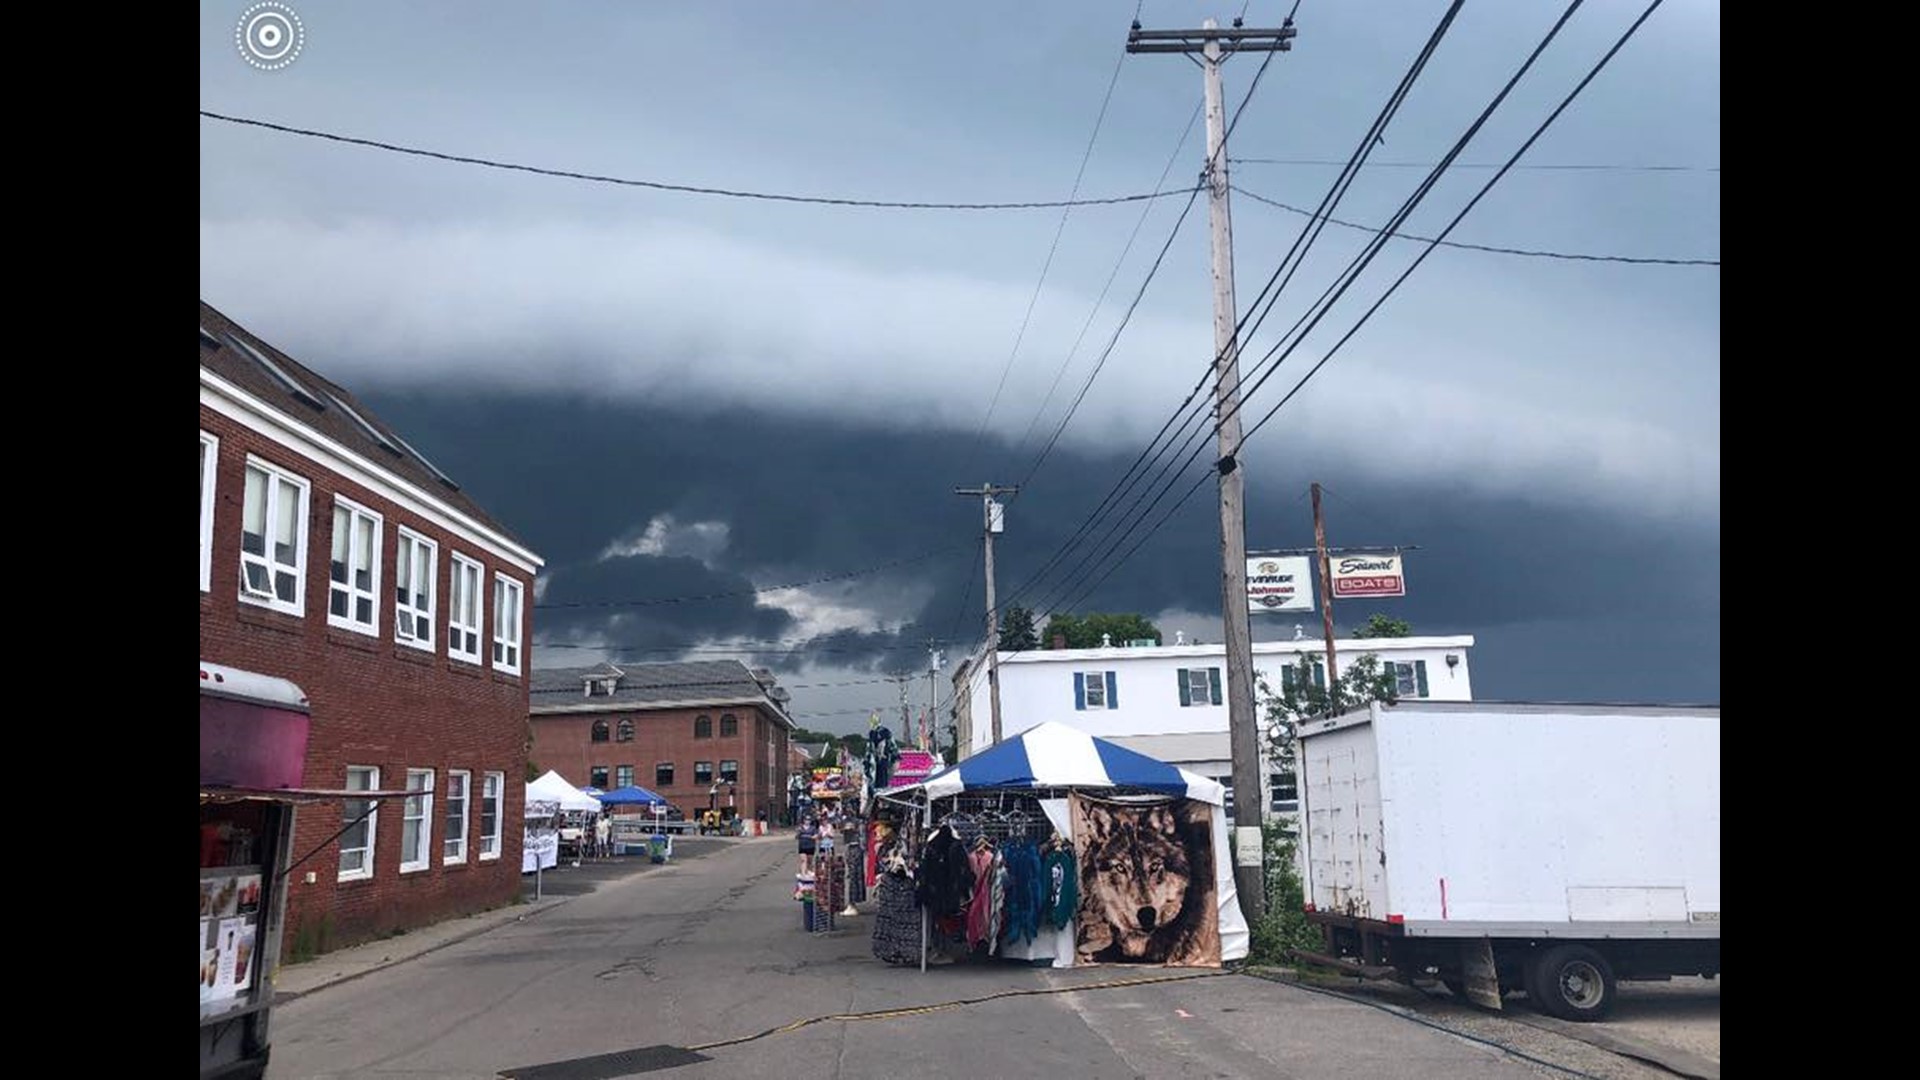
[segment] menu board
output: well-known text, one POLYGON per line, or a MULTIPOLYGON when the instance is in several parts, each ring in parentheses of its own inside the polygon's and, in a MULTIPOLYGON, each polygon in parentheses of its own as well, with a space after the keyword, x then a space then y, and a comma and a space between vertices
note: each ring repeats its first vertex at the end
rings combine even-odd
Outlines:
POLYGON ((200 953, 200 1000, 205 1004, 233 999, 253 985, 253 972, 262 899, 263 875, 258 867, 202 869, 199 929, 200 953))

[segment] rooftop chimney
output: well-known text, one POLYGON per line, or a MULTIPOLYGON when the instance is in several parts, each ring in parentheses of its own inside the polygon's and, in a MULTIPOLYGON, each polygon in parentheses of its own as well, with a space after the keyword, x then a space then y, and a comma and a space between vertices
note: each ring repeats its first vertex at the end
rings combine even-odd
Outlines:
POLYGON ((1176 640, 1175 644, 1178 646, 1183 646, 1186 644, 1184 632, 1183 630, 1176 632, 1176 640))
POLYGON ((1066 647, 1066 636, 1062 633, 1057 633, 1053 635, 1050 648, 1054 650, 1064 650, 1066 647))

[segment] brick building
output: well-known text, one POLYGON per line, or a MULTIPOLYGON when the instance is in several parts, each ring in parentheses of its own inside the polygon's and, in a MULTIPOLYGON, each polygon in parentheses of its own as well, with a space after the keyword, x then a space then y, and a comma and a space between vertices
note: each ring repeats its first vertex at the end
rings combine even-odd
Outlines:
POLYGON ((311 700, 311 725, 304 772, 307 789, 418 790, 405 798, 307 803, 298 809, 291 854, 302 862, 289 881, 286 948, 297 956, 511 902, 519 890, 526 757, 531 584, 542 561, 442 472, 346 392, 201 303, 200 655, 203 661, 292 680, 311 700), (372 806, 372 816, 334 837, 372 806))
POLYGON ((531 694, 532 759, 540 770, 553 769, 575 785, 606 789, 634 784, 661 795, 690 817, 711 807, 724 810, 731 804, 743 817, 754 818, 763 807, 776 822, 784 806, 790 764, 788 694, 766 670, 750 670, 737 660, 536 669, 531 694))

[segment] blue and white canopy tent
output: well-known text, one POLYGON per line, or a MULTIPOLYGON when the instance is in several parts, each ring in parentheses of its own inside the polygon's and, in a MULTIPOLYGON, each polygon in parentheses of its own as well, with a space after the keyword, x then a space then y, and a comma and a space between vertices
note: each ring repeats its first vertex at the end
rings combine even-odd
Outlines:
POLYGON ((667 799, 646 789, 631 784, 602 793, 598 798, 601 803, 608 806, 623 805, 639 805, 648 806, 668 803, 667 799))
POLYGON ((932 825, 936 804, 963 795, 1015 792, 1036 797, 1062 837, 1073 838, 1066 797, 1077 791, 1110 799, 1143 796, 1185 798, 1210 805, 1215 889, 1222 960, 1242 959, 1249 953, 1250 933, 1239 905, 1225 811, 1225 789, 1217 782, 1057 722, 1044 722, 916 783, 881 791, 880 798, 919 809, 923 825, 932 825))

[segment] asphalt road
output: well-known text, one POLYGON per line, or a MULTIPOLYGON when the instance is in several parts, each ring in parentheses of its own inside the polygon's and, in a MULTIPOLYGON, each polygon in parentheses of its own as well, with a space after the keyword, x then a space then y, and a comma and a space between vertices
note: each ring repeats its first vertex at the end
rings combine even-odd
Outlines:
POLYGON ((1489 1047, 1422 1026, 1390 1012, 1241 975, 1214 975, 1144 986, 1018 996, 965 1005, 941 1005, 1007 991, 1053 990, 1111 981, 1197 973, 1120 967, 1055 970, 991 963, 919 970, 884 966, 869 954, 869 918, 843 919, 831 934, 807 934, 792 896, 791 842, 772 837, 721 846, 696 858, 609 881, 557 908, 354 980, 307 994, 275 1008, 271 1080, 329 1077, 494 1078, 508 1072, 529 1080, 591 1080, 622 1075, 673 1077, 1147 1077, 1538 1077, 1547 1074, 1489 1047), (685 1048, 745 1037, 809 1017, 917 1007, 932 1009, 889 1018, 826 1021, 704 1052, 705 1060, 645 1073, 638 1057, 619 1069, 583 1059, 652 1047, 685 1048))

